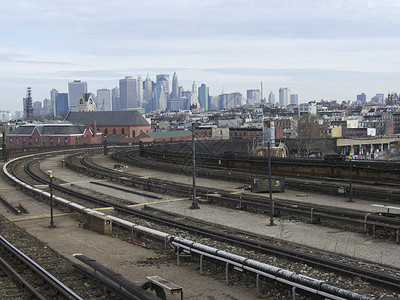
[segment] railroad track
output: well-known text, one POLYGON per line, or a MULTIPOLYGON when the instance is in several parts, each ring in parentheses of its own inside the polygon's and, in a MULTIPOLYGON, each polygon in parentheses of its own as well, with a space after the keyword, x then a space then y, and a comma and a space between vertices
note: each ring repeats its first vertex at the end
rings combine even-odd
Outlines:
POLYGON ((18 281, 23 286, 26 291, 24 294, 27 296, 27 299, 55 299, 53 298, 62 299, 83 299, 75 293, 37 263, 27 256, 3 237, 0 235, 0 269, 10 277, 18 281))
MULTIPOLYGON (((350 193, 349 182, 349 178, 339 178, 327 175, 325 176, 320 176, 310 173, 303 173, 297 170, 282 172, 273 167, 272 172, 274 176, 284 176, 286 181, 286 186, 291 189, 324 194, 339 195, 339 189, 344 191, 348 195, 350 193)), ((199 154, 196 172, 199 177, 214 178, 231 181, 235 181, 250 184, 252 176, 257 176, 266 180, 267 167, 263 172, 255 165, 265 163, 260 159, 252 161, 251 159, 246 160, 253 168, 229 168, 223 165, 219 165, 221 158, 199 154)), ((141 165, 146 168, 154 168, 169 172, 189 172, 190 165, 184 166, 191 163, 191 158, 184 153, 173 153, 168 150, 164 152, 157 150, 152 151, 145 149, 143 156, 137 157, 138 150, 134 150, 128 151, 122 155, 118 153, 113 156, 117 158, 119 155, 122 160, 135 161, 135 165, 141 165)), ((382 200, 400 201, 400 180, 392 179, 386 182, 361 180, 356 178, 356 173, 355 171, 352 183, 353 197, 368 199, 374 198, 376 202, 382 200)), ((287 162, 281 159, 278 164, 290 165, 291 164, 302 166, 305 168, 309 167, 308 163, 286 158, 287 162)), ((234 162, 239 160, 232 157, 234 162)), ((375 162, 370 162, 373 166, 375 162)), ((377 171, 375 167, 373 171, 377 171)))
MULTIPOLYGON (((160 224, 184 230, 214 239, 235 244, 252 250, 258 253, 264 253, 276 256, 282 256, 286 258, 307 263, 307 264, 324 268, 333 272, 341 272, 351 276, 356 276, 365 280, 396 290, 400 289, 400 279, 392 276, 338 262, 293 250, 290 250, 284 247, 271 246, 270 244, 257 241, 252 241, 247 238, 239 237, 237 235, 204 228, 168 218, 141 211, 122 205, 101 200, 103 205, 108 206, 113 206, 114 210, 139 217, 160 224)), ((94 201, 99 202, 98 196, 90 200, 90 196, 83 195, 63 186, 55 186, 55 188, 59 188, 64 191, 77 197, 85 197, 85 201, 94 201)), ((30 174, 45 184, 46 180, 34 174, 30 174)), ((32 173, 31 163, 27 163, 26 171, 32 173)), ((92 171, 92 175, 104 176, 104 174, 92 171)), ((129 174, 122 174, 118 172, 120 177, 127 177, 129 174)), ((109 174, 114 171, 109 170, 109 174)))
MULTIPOLYGON (((275 208, 275 212, 307 219, 312 223, 324 221, 333 222, 338 225, 352 226, 353 230, 367 234, 371 234, 375 237, 380 236, 386 239, 392 239, 400 244, 400 218, 396 218, 352 210, 354 211, 313 204, 313 205, 280 199, 279 197, 274 197, 275 208)), ((197 188, 197 194, 212 202, 237 207, 240 209, 255 209, 259 211, 265 211, 269 212, 269 203, 267 198, 249 194, 229 194, 224 190, 197 188)), ((146 160, 141 160, 137 157, 138 151, 126 150, 114 153, 112 157, 121 163, 134 166, 156 168, 157 164, 153 165, 146 160)), ((166 185, 169 190, 174 189, 176 194, 180 192, 187 195, 187 191, 191 189, 191 186, 168 181, 152 179, 154 187, 166 185)), ((96 173, 103 174, 108 172, 102 167, 89 162, 89 157, 84 157, 81 162, 83 167, 82 172, 85 167, 93 170, 92 175, 96 173)), ((149 183, 147 178, 145 184, 139 176, 124 175, 124 178, 129 178, 128 182, 135 182, 134 185, 139 186, 149 183)), ((242 179, 242 183, 246 177, 249 181, 249 176, 245 174, 230 174, 231 178, 242 179)), ((118 179, 122 173, 108 170, 109 174, 109 178, 118 179)), ((203 171, 203 175, 210 178, 222 178, 214 174, 210 176, 209 171, 203 171)), ((169 171, 172 170, 176 172, 182 167, 177 167, 173 164, 168 164, 169 171)), ((152 187, 146 186, 146 190, 152 187)))

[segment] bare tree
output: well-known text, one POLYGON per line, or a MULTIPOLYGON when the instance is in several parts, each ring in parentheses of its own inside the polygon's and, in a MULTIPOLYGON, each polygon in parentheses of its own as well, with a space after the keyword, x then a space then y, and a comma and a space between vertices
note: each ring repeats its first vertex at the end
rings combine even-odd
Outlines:
POLYGON ((317 123, 317 119, 315 115, 305 114, 297 119, 297 122, 294 122, 293 126, 293 130, 295 134, 296 142, 297 152, 299 156, 309 156, 313 149, 319 148, 317 140, 319 137, 319 127, 317 123))

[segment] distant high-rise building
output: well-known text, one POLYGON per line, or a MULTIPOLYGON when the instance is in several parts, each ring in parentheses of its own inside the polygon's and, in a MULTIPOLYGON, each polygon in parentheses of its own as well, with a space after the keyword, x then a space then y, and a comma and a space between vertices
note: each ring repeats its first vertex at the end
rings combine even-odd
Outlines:
POLYGON ((56 100, 55 98, 56 104, 56 108, 55 115, 58 117, 65 117, 68 113, 69 109, 68 102, 68 93, 57 93, 56 100))
POLYGON ((172 82, 172 92, 171 97, 172 99, 176 99, 180 98, 179 95, 179 89, 178 78, 176 74, 176 72, 174 72, 172 82))
POLYGON ((279 105, 283 107, 285 107, 289 104, 290 96, 290 89, 288 88, 280 88, 279 91, 279 105))
POLYGON ((50 114, 54 116, 56 115, 56 98, 58 94, 58 91, 56 89, 52 89, 50 92, 51 109, 51 110, 50 114))
POLYGON ((112 90, 112 109, 113 111, 117 111, 120 110, 120 96, 119 89, 118 87, 114 87, 112 90))
POLYGON ((154 101, 153 110, 159 110, 157 109, 163 110, 167 109, 167 104, 169 92, 169 75, 162 74, 156 76, 157 79, 156 84, 154 101))
POLYGON ((261 103, 261 91, 258 89, 250 89, 252 90, 247 90, 247 96, 248 104, 252 105, 253 104, 257 103, 261 103))
POLYGON ((364 93, 360 93, 362 94, 357 95, 357 101, 363 104, 366 104, 366 95, 364 93))
POLYGON ((298 94, 291 94, 290 97, 290 104, 293 104, 298 105, 298 94))
POLYGON ((42 106, 42 102, 38 101, 34 101, 36 102, 33 102, 33 112, 34 116, 40 116, 41 114, 42 106))
POLYGON ((198 93, 197 86, 195 82, 196 81, 193 81, 191 95, 191 103, 190 105, 191 107, 195 107, 199 108, 198 97, 198 93))
POLYGON ((75 111, 76 105, 78 102, 81 94, 83 93, 87 93, 87 83, 79 80, 74 80, 76 81, 70 82, 68 84, 68 104, 69 108, 71 111, 75 111))
POLYGON ((209 86, 208 88, 205 84, 201 84, 201 85, 198 89, 198 99, 200 107, 204 108, 206 111, 210 109, 209 100, 209 86))
POLYGON ((43 106, 42 110, 41 115, 45 116, 49 116, 49 115, 53 116, 52 112, 51 101, 50 99, 46 98, 43 101, 43 106))
POLYGON ((103 88, 97 90, 97 99, 96 103, 97 107, 97 111, 111 111, 112 109, 111 97, 111 93, 109 89, 105 88, 103 88))
POLYGON ((268 102, 270 105, 274 105, 275 103, 275 96, 273 92, 271 91, 268 98, 268 102))
POLYGON ((160 75, 156 75, 156 82, 162 81, 162 83, 164 87, 165 92, 167 93, 167 97, 169 97, 170 93, 170 89, 169 85, 170 79, 170 75, 168 74, 158 74, 160 75))
POLYGON ((138 101, 137 80, 129 76, 128 76, 124 78, 126 79, 120 79, 119 81, 120 99, 120 110, 125 110, 134 109, 138 108, 138 101))
POLYGON ((138 107, 143 107, 143 96, 144 92, 143 85, 143 81, 141 76, 138 76, 137 83, 138 87, 137 92, 138 90, 138 107))

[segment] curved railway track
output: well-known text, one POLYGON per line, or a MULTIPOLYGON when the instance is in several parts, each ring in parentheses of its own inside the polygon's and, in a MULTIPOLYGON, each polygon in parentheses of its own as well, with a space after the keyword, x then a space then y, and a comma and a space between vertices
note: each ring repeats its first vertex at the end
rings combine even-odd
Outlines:
MULTIPOLYGON (((324 221, 334 222, 336 226, 341 225, 352 226, 357 231, 367 234, 379 235, 387 239, 390 238, 400 243, 400 217, 395 218, 388 216, 348 210, 313 204, 312 205, 283 199, 274 196, 275 210, 276 215, 282 213, 287 215, 300 217, 308 220, 312 223, 324 221)), ((269 212, 269 199, 258 195, 242 194, 232 194, 222 190, 197 188, 197 194, 210 201, 236 207, 240 209, 247 208, 269 212)), ((138 152, 132 149, 113 153, 112 157, 121 163, 138 167, 143 167, 160 169, 156 163, 152 164, 138 156, 138 152)), ((89 159, 84 157, 82 161, 82 165, 93 170, 92 175, 96 172, 105 176, 109 172, 109 178, 120 180, 121 173, 109 170, 106 170, 102 167, 88 162, 89 159)), ((174 189, 176 193, 187 194, 191 186, 168 181, 152 179, 154 187, 163 186, 163 184, 170 189, 174 189)), ((152 188, 148 185, 148 178, 146 182, 138 176, 134 176, 130 175, 127 182, 139 186, 145 185, 146 190, 152 188)), ((172 164, 168 164, 169 170, 177 172, 183 168, 172 164)), ((222 178, 214 174, 207 174, 208 170, 199 170, 205 175, 210 178, 222 178)), ((231 174, 231 176, 239 176, 236 178, 245 178, 249 179, 248 175, 238 174, 237 175, 231 174)), ((128 178, 125 174, 123 178, 128 178)))
MULTIPOLYGON (((344 191, 348 196, 350 192, 349 181, 349 164, 341 162, 317 160, 305 160, 285 158, 273 158, 272 172, 273 176, 284 176, 288 187, 292 189, 324 194, 339 195, 339 189, 344 191), (309 168, 314 168, 312 172, 307 172, 309 168), (336 168, 340 171, 332 171, 336 168)), ((352 189, 354 197, 369 199, 373 198, 377 201, 386 200, 400 202, 400 178, 397 169, 398 164, 377 162, 373 161, 363 162, 358 161, 354 163, 352 178, 352 189), (384 167, 390 170, 391 177, 386 176, 384 167), (380 171, 382 175, 378 176, 380 171)), ((196 170, 199 176, 229 180, 250 184, 252 176, 257 176, 266 180, 267 167, 265 163, 265 158, 231 157, 216 155, 206 155, 201 153, 196 155, 196 170)), ((146 146, 140 150, 142 164, 146 163, 150 169, 154 165, 159 169, 171 172, 176 172, 176 165, 180 166, 180 172, 185 168, 181 167, 191 163, 191 158, 187 152, 191 150, 181 144, 178 152, 172 152, 171 145, 146 146)))
MULTIPOLYGON (((113 206, 115 210, 126 214, 133 215, 150 220, 156 223, 161 223, 165 225, 210 237, 210 238, 235 244, 252 250, 258 253, 263 253, 280 256, 303 262, 314 266, 318 266, 333 272, 341 272, 351 276, 356 276, 379 285, 383 285, 394 290, 400 290, 400 278, 395 277, 338 262, 293 250, 282 247, 273 246, 267 243, 262 243, 258 241, 253 241, 246 238, 238 237, 237 235, 204 228, 183 222, 137 210, 123 205, 100 200, 103 205, 108 206, 113 206)), ((54 187, 77 197, 83 197, 88 201, 94 201, 99 204, 99 199, 95 198, 90 200, 91 197, 67 188, 63 186, 56 186, 54 187)), ((108 174, 118 173, 118 178, 113 178, 119 180, 128 180, 132 185, 136 186, 146 184, 142 182, 135 182, 139 178, 130 179, 128 174, 123 174, 110 170, 106 170, 108 174)), ((36 179, 43 183, 49 184, 48 182, 31 171, 33 162, 26 164, 26 170, 36 179)), ((91 175, 105 177, 105 170, 100 173, 98 169, 87 170, 91 175)), ((71 168, 75 167, 70 164, 73 158, 69 157, 66 162, 71 168)), ((74 166, 81 172, 83 171, 83 166, 74 166)), ((86 164, 88 162, 80 161, 86 164)))

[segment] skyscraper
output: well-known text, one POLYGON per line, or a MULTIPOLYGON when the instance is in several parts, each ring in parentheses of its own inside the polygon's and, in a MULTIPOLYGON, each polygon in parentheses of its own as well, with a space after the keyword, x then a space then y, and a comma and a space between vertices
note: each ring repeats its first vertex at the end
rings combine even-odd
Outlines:
POLYGON ((129 76, 128 76, 124 78, 126 79, 120 79, 119 81, 120 97, 120 110, 125 110, 134 109, 138 108, 138 101, 137 80, 129 76))
POLYGON ((56 102, 56 108, 55 115, 58 116, 65 117, 67 114, 69 110, 68 101, 68 94, 66 93, 58 93, 55 100, 56 102))
POLYGON ((279 91, 279 105, 283 107, 285 107, 289 104, 290 96, 290 89, 288 88, 280 88, 279 91))
POLYGON ((298 105, 298 94, 291 94, 290 97, 290 104, 293 104, 298 105))
POLYGON ((52 89, 50 92, 51 109, 51 112, 50 112, 52 116, 56 116, 56 98, 58 94, 58 91, 56 89, 52 89))
POLYGON ((169 92, 169 75, 165 74, 161 74, 156 76, 156 82, 155 95, 154 104, 152 109, 155 110, 159 109, 164 110, 167 108, 167 104, 169 92))
POLYGON ((80 80, 76 80, 68 83, 68 102, 69 110, 74 111, 77 103, 82 93, 87 93, 87 83, 85 82, 81 82, 80 80))
POLYGON ((171 98, 174 99, 178 99, 179 97, 179 91, 178 76, 177 78, 176 72, 174 72, 172 82, 172 91, 171 98))
POLYGON ((205 84, 201 84, 201 85, 198 89, 198 98, 200 106, 206 110, 208 110, 210 109, 209 102, 209 86, 208 88, 205 84))
POLYGON ((366 95, 364 93, 360 93, 362 94, 357 95, 357 101, 359 101, 363 104, 366 104, 366 95))
POLYGON ((137 80, 138 90, 137 88, 138 94, 138 107, 143 107, 143 81, 141 76, 138 76, 137 80))
POLYGON ((191 107, 195 107, 199 108, 198 97, 198 93, 197 86, 194 80, 192 85, 191 100, 191 107))
POLYGON ((102 88, 97 90, 96 106, 98 111, 110 111, 112 110, 111 99, 111 94, 110 90, 106 88, 102 88))
POLYGON ((253 104, 257 103, 261 103, 261 93, 259 89, 250 89, 252 90, 247 90, 247 99, 250 105, 253 104))
POLYGON ((168 96, 169 98, 170 90, 169 84, 170 80, 170 75, 168 74, 158 74, 160 75, 156 75, 156 82, 159 82, 161 80, 163 81, 164 89, 168 96))
POLYGON ((268 102, 270 105, 274 105, 275 103, 275 96, 273 92, 271 91, 268 98, 268 102))
POLYGON ((120 110, 120 96, 119 89, 118 87, 114 87, 112 90, 112 109, 113 111, 117 111, 120 110))

